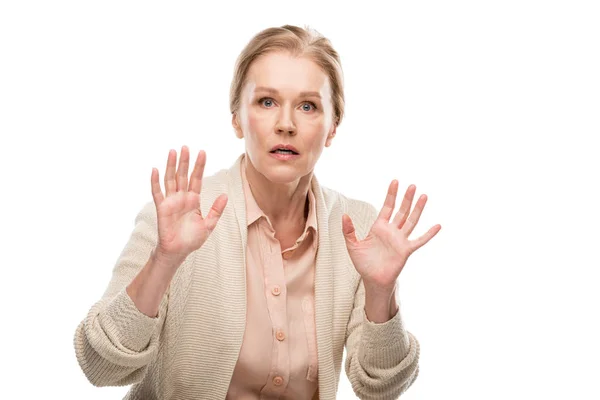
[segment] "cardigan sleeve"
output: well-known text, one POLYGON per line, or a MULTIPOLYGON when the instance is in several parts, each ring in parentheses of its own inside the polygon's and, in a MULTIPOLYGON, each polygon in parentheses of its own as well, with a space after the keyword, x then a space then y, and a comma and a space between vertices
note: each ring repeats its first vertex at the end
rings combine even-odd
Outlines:
POLYGON ((364 285, 361 278, 356 294, 354 306, 347 329, 346 346, 347 355, 345 365, 346 373, 356 395, 361 399, 396 399, 410 387, 417 377, 419 370, 419 344, 415 337, 404 328, 399 309, 393 318, 384 323, 373 323, 367 319, 364 308, 365 300, 365 294, 364 285))
POLYGON ((158 316, 153 318, 140 312, 124 288, 128 285, 147 262, 157 242, 157 226, 155 205, 151 202, 145 205, 136 217, 133 232, 114 266, 110 282, 101 299, 91 307, 85 319, 79 323, 75 331, 74 344, 77 361, 88 380, 95 386, 126 386, 141 381, 148 366, 157 353, 160 334, 167 312, 169 289, 160 302, 158 316))
MULTIPOLYGON (((410 387, 417 377, 419 372, 419 344, 416 338, 409 332, 404 327, 399 308, 395 316, 383 323, 375 323, 368 320, 365 311, 365 291, 363 279, 361 277, 354 296, 354 302, 346 333, 346 354, 345 371, 356 395, 361 399, 396 399, 410 387)), ((361 233, 361 237, 365 237, 377 215, 375 208, 369 205, 366 219, 358 217, 356 226, 361 233)))

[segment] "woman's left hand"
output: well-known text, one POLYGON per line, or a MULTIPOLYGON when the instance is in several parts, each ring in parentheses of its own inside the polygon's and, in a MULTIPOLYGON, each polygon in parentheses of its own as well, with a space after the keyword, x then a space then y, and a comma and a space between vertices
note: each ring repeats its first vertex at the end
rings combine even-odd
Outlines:
POLYGON ((423 235, 415 240, 408 239, 418 222, 428 197, 423 194, 418 200, 413 211, 409 216, 416 189, 416 185, 409 185, 399 210, 390 224, 390 219, 394 210, 398 189, 398 180, 393 180, 389 186, 388 193, 383 206, 368 235, 361 241, 357 240, 354 227, 350 217, 345 213, 342 219, 342 227, 350 257, 357 271, 363 279, 365 286, 391 292, 394 288, 398 277, 410 255, 425 244, 440 231, 441 225, 436 225, 423 235))

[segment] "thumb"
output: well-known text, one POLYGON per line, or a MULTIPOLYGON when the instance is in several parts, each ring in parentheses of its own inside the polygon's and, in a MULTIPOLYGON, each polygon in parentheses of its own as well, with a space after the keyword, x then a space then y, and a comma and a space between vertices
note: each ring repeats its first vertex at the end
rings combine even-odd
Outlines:
POLYGON ((227 194, 221 194, 214 202, 205 219, 206 226, 208 230, 212 232, 215 228, 224 210, 228 200, 227 194))
POLYGON ((342 230, 347 243, 348 244, 355 245, 359 242, 358 241, 356 237, 355 229, 352 221, 349 215, 345 214, 343 214, 342 219, 342 230))

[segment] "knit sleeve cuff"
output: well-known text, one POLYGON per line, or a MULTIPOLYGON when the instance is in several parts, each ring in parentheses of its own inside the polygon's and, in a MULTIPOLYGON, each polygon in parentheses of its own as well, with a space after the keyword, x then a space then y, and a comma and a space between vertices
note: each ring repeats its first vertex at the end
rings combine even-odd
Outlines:
POLYGON ((405 358, 409 351, 410 347, 410 341, 409 334, 404 328, 399 308, 397 313, 389 320, 383 323, 375 323, 368 320, 363 308, 363 327, 359 357, 360 363, 367 368, 370 367, 385 369, 395 367, 405 358))
POLYGON ((166 311, 167 299, 166 293, 161 301, 157 317, 153 318, 146 315, 139 310, 124 287, 107 305, 105 309, 98 316, 99 322, 107 336, 117 347, 123 347, 128 350, 136 352, 140 352, 146 349, 152 336, 156 330, 163 313, 166 311))

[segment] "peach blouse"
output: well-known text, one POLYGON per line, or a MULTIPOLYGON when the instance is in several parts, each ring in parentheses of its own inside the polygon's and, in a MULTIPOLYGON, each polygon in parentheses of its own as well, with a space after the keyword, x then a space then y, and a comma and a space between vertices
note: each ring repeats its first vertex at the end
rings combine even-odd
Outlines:
POLYGON ((314 312, 314 271, 318 240, 315 198, 311 188, 308 193, 307 222, 303 232, 292 247, 282 249, 269 219, 257 205, 246 177, 245 163, 241 162, 241 173, 246 204, 248 233, 246 278, 247 296, 246 326, 242 345, 227 395, 227 399, 312 399, 318 388, 317 374, 318 366, 316 334, 314 312))

